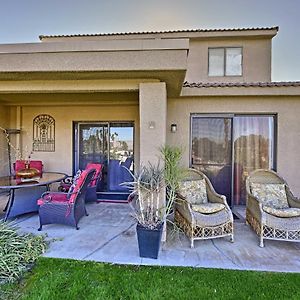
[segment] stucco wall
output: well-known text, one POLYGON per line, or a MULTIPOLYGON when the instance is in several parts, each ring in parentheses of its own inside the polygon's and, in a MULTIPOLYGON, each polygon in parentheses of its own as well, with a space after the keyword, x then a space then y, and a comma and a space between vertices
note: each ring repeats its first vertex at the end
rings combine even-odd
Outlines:
MULTIPOLYGON (((7 145, 5 137, 1 129, 0 131, 0 176, 3 176, 8 174, 9 167, 8 164, 8 158, 7 145)), ((7 107, 3 106, 0 105, 0 126, 3 128, 8 128, 9 123, 8 113, 8 111, 7 107)))
POLYGON ((117 106, 105 106, 101 105, 97 106, 59 106, 55 107, 51 106, 24 106, 22 109, 22 130, 23 148, 32 143, 33 118, 40 114, 49 114, 54 118, 56 123, 55 134, 55 152, 36 152, 32 155, 32 159, 39 159, 43 161, 46 171, 59 171, 71 174, 72 170, 72 154, 73 148, 72 144, 73 140, 72 131, 73 121, 134 121, 135 127, 135 142, 134 146, 135 150, 135 161, 139 162, 139 118, 138 105, 126 106, 121 105, 117 106))
POLYGON ((188 58, 188 69, 185 80, 189 82, 248 82, 271 81, 271 39, 236 39, 200 40, 192 39, 190 42, 190 48, 188 58), (208 47, 242 47, 243 58, 242 61, 243 69, 242 67, 243 76, 208 77, 208 47))
POLYGON ((300 196, 300 182, 299 177, 300 157, 299 153, 300 145, 300 123, 299 119, 300 103, 300 97, 280 97, 195 97, 175 99, 170 99, 168 103, 167 142, 172 145, 181 145, 185 148, 182 161, 183 165, 189 167, 190 122, 190 114, 193 113, 258 113, 272 113, 277 114, 278 118, 277 164, 277 170, 288 182, 292 190, 296 195, 300 196), (170 126, 173 122, 177 124, 177 133, 170 133, 170 126))
POLYGON ((155 164, 159 159, 159 148, 165 144, 166 140, 166 116, 167 100, 166 87, 165 83, 142 83, 140 86, 140 93, 139 97, 140 109, 140 150, 141 164, 145 166, 149 163, 155 164))

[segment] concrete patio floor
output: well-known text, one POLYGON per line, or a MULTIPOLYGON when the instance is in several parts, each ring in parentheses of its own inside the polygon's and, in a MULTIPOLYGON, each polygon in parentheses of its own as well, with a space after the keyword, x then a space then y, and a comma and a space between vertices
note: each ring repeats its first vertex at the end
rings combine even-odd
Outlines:
POLYGON ((25 215, 15 220, 22 232, 37 234, 45 234, 50 242, 49 250, 44 255, 49 257, 65 258, 122 264, 180 266, 249 270, 288 272, 300 272, 300 245, 296 243, 273 241, 265 241, 265 248, 258 247, 258 238, 254 232, 242 222, 235 222, 235 242, 231 244, 227 238, 195 242, 195 248, 191 250, 189 241, 181 232, 172 238, 168 238, 168 242, 163 244, 157 260, 153 259, 140 258, 139 254, 135 229, 135 222, 130 215, 131 211, 129 205, 123 204, 94 203, 86 205, 90 216, 81 218, 79 231, 71 227, 60 225, 45 225, 42 232, 37 231, 39 223, 37 214, 25 215))

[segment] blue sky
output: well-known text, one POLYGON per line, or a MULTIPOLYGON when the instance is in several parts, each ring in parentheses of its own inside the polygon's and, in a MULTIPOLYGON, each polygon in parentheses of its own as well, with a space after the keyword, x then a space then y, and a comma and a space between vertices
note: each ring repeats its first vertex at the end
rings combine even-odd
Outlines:
POLYGON ((273 39, 272 80, 279 81, 300 80, 300 0, 150 0, 35 0, 0 0, 0 43, 11 43, 38 42, 39 34, 68 34, 136 31, 166 30, 183 29, 208 28, 255 27, 273 26, 278 25, 280 30, 277 36, 273 39))

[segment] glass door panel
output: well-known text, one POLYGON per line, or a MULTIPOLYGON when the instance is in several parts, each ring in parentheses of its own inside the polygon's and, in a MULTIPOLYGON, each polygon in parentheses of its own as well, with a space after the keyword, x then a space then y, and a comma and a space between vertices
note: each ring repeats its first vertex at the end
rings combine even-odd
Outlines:
POLYGON ((85 123, 78 123, 78 151, 77 158, 75 162, 75 170, 79 169, 83 170, 88 163, 99 163, 103 164, 103 180, 98 184, 97 190, 105 190, 106 188, 107 167, 108 161, 108 132, 109 128, 108 123, 95 123, 91 124, 85 123))
POLYGON ((204 172, 208 176, 217 192, 226 196, 228 203, 231 204, 232 176, 232 142, 231 138, 232 134, 232 118, 214 117, 200 117, 194 116, 192 119, 192 151, 191 155, 192 163, 192 167, 204 172))
POLYGON ((110 147, 109 156, 109 178, 108 182, 109 186, 108 189, 111 191, 120 192, 129 190, 124 186, 120 185, 121 183, 126 182, 132 181, 133 179, 128 170, 133 171, 133 153, 134 155, 133 142, 134 130, 133 123, 110 123, 110 139, 109 143, 110 147))
POLYGON ((79 151, 78 155, 79 155, 78 165, 79 169, 84 169, 88 163, 96 162, 104 164, 107 164, 108 154, 108 141, 107 143, 108 135, 108 124, 79 124, 79 151))
POLYGON ((236 116, 234 119, 234 128, 233 132, 234 138, 234 168, 233 205, 246 205, 246 198, 245 181, 247 176, 253 171, 257 169, 272 169, 274 166, 273 152, 274 153, 274 116, 236 116))

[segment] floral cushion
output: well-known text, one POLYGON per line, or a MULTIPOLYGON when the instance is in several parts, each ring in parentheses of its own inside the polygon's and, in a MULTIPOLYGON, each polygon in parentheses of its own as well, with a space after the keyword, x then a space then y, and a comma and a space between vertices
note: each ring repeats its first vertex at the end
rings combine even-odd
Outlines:
POLYGON ((69 188, 67 195, 67 197, 69 200, 71 196, 74 191, 74 189, 77 184, 79 178, 80 178, 82 172, 83 171, 79 169, 76 173, 72 180, 72 184, 69 188))
POLYGON ((268 184, 252 183, 251 186, 251 191, 252 193, 263 205, 280 209, 289 207, 284 184, 268 184))
POLYGON ((186 200, 192 204, 197 204, 206 203, 208 202, 206 188, 206 184, 205 179, 200 179, 202 180, 196 180, 184 181, 180 182, 179 187, 179 192, 186 200))
POLYGON ((225 209, 225 205, 220 203, 204 203, 202 204, 192 204, 191 206, 193 211, 205 214, 209 214, 216 213, 224 209, 225 209))
POLYGON ((300 208, 286 208, 280 209, 272 207, 267 206, 263 206, 263 210, 268 213, 274 216, 279 217, 287 218, 292 217, 299 217, 300 215, 300 208))

